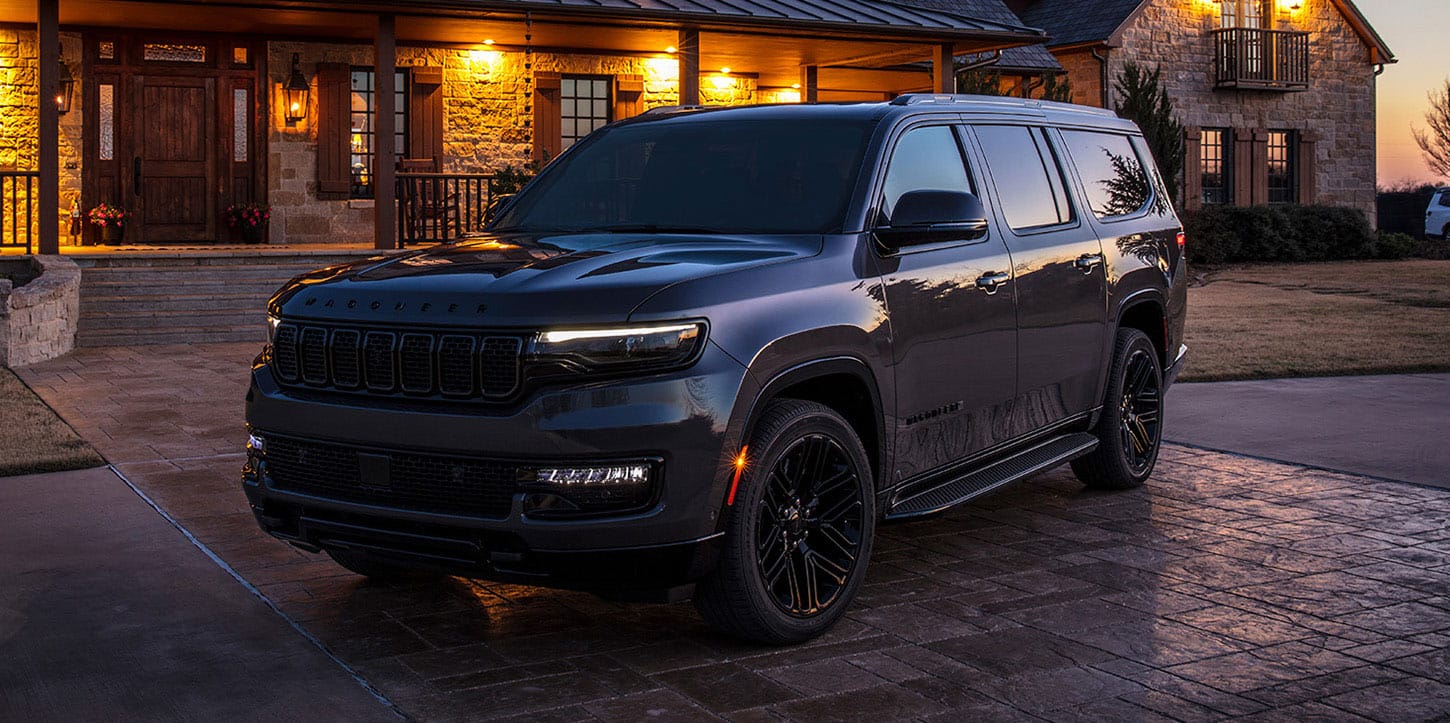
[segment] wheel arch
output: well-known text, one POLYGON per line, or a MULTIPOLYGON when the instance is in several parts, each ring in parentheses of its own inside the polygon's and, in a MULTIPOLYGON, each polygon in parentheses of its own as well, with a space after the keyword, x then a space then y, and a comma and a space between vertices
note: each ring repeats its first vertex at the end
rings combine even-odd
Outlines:
POLYGON ((1160 364, 1166 369, 1172 360, 1168 347, 1169 341, 1167 305, 1162 295, 1155 289, 1145 289, 1126 298, 1119 307, 1114 330, 1129 328, 1137 329, 1145 333, 1152 341, 1159 354, 1160 364))

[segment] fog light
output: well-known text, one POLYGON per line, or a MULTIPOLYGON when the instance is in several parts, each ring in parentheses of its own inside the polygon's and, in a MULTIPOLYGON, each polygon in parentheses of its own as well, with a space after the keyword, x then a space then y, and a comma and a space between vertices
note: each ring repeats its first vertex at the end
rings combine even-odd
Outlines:
POLYGON ((652 485, 657 464, 649 460, 596 466, 554 467, 532 469, 525 472, 523 483, 529 493, 525 498, 527 512, 538 515, 559 515, 622 510, 642 507, 650 501, 653 492, 652 485))

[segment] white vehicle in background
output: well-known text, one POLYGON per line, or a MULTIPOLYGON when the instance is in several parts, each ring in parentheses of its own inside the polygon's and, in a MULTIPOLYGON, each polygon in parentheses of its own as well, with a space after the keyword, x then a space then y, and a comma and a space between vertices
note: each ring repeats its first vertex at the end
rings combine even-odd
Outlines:
POLYGON ((1432 197, 1426 212, 1425 236, 1433 238, 1438 238, 1450 241, 1450 188, 1440 188, 1432 197))

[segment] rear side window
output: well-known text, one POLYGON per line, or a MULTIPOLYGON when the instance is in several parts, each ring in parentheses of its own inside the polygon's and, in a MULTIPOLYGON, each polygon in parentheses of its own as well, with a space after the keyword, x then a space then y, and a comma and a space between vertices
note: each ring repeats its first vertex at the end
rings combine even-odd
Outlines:
POLYGON ((897 202, 905 193, 922 190, 940 190, 973 192, 961 151, 952 129, 946 125, 910 129, 899 140, 894 148, 885 179, 885 192, 881 209, 881 219, 887 223, 897 202))
POLYGON ((1061 132, 1082 179, 1090 207, 1099 220, 1132 215, 1144 209, 1152 199, 1152 185, 1144 163, 1127 136, 1087 131, 1066 131, 1061 132))
POLYGON ((1062 172, 1040 129, 1017 126, 976 126, 975 131, 996 186, 1004 217, 1012 229, 1020 230, 1065 224, 1072 220, 1072 211, 1065 193, 1062 172))
POLYGON ((1439 205, 1443 207, 1450 207, 1450 191, 1441 192, 1439 199, 1439 205))

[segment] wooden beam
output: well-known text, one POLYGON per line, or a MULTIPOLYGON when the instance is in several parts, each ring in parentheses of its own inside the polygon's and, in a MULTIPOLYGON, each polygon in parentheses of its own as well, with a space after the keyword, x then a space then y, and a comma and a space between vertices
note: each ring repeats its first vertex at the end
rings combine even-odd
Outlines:
POLYGON ((815 103, 819 102, 819 66, 813 65, 807 65, 801 67, 801 98, 804 103, 815 103))
POLYGON ((397 214, 396 191, 395 104, 397 55, 396 50, 396 20, 392 14, 380 14, 378 20, 374 46, 375 50, 374 119, 374 165, 373 174, 375 209, 375 249, 389 249, 397 247, 396 224, 397 214))
POLYGON ((934 92, 940 94, 954 94, 956 90, 955 59, 955 49, 952 43, 937 45, 933 58, 934 92))
POLYGON ((38 63, 38 155, 39 187, 37 193, 37 215, 39 219, 38 253, 43 254, 58 254, 60 237, 59 194, 59 116, 56 99, 59 88, 59 21, 58 0, 37 0, 38 63))
POLYGON ((679 105, 684 106, 700 105, 700 34, 697 28, 680 29, 677 50, 679 65, 679 105))

